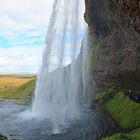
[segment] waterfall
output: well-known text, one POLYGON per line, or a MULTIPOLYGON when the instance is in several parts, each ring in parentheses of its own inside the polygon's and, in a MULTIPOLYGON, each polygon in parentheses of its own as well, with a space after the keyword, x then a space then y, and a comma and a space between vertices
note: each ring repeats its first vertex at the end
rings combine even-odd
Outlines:
POLYGON ((56 133, 62 129, 60 128, 67 125, 72 119, 76 119, 80 117, 80 110, 81 96, 83 84, 85 85, 85 71, 88 66, 82 63, 89 63, 85 61, 88 55, 83 55, 83 53, 88 51, 81 51, 81 37, 82 39, 81 30, 83 29, 81 24, 83 16, 79 10, 84 10, 79 6, 84 5, 83 0, 55 0, 54 2, 53 9, 47 34, 46 41, 46 47, 44 51, 43 56, 42 66, 36 84, 35 95, 32 106, 32 114, 39 118, 47 118, 52 124, 54 128, 54 132, 56 133))

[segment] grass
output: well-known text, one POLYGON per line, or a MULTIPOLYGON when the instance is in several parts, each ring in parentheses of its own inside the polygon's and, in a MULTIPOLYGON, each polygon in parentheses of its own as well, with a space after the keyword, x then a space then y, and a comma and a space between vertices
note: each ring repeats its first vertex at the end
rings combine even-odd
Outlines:
POLYGON ((119 133, 121 134, 116 134, 110 137, 107 137, 100 140, 140 140, 140 128, 138 129, 137 129, 131 132, 126 134, 122 133, 123 134, 119 133))
POLYGON ((114 94, 114 88, 112 87, 108 88, 101 89, 99 92, 99 89, 96 93, 96 97, 95 95, 94 101, 96 101, 98 103, 102 103, 102 104, 109 100, 114 94))
POLYGON ((132 130, 133 128, 133 131, 127 134, 123 133, 116 134, 110 137, 107 137, 100 140, 140 140, 140 104, 133 101, 129 99, 130 98, 123 93, 125 92, 114 90, 116 89, 110 88, 106 88, 108 89, 102 89, 104 90, 97 91, 96 95, 94 99, 94 102, 98 103, 98 105, 102 105, 103 109, 105 109, 118 123, 122 128, 129 128, 132 130))
POLYGON ((26 99, 31 99, 32 97, 32 96, 35 86, 36 77, 34 76, 30 77, 26 76, 0 76, 0 98, 6 99, 10 102, 11 102, 15 104, 23 105, 31 103, 26 99), (7 88, 2 88, 2 87, 6 87, 7 88), (11 88, 12 87, 14 88, 11 88))
POLYGON ((9 89, 13 89, 18 87, 26 83, 32 79, 33 79, 33 77, 29 77, 19 76, 0 76, 0 91, 6 90, 9 89))
POLYGON ((117 93, 116 93, 114 97, 106 102, 105 105, 106 110, 111 114, 120 125, 121 127, 126 128, 135 128, 140 127, 140 104, 137 103, 131 100, 130 100, 128 96, 125 96, 123 92, 119 92, 117 93))
POLYGON ((31 98, 31 96, 35 86, 35 78, 29 80, 27 80, 29 81, 13 89, 7 89, 0 91, 0 98, 7 98, 5 99, 10 98, 14 98, 18 99, 25 98, 31 98))
MULTIPOLYGON (((36 80, 35 76, 33 77, 21 77, 5 76, 0 76, 0 98, 11 99, 20 99, 18 100, 9 100, 10 102, 14 102, 13 103, 22 105, 26 104, 26 101, 22 100, 23 99, 31 98, 32 96, 33 91, 35 86, 35 82, 36 80)), ((0 140, 8 140, 7 137, 4 136, 0 134, 0 140)))

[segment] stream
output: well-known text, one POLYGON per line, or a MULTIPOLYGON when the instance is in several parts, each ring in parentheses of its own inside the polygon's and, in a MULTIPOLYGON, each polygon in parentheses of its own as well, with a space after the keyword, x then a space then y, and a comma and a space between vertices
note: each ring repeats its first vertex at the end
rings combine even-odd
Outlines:
POLYGON ((81 107, 81 117, 77 120, 72 120, 61 133, 57 134, 53 134, 52 131, 51 123, 46 119, 42 120, 30 119, 24 119, 20 113, 26 110, 31 107, 29 106, 22 106, 9 103, 2 101, 0 101, 0 133, 1 133, 7 136, 9 140, 98 140, 101 136, 110 135, 115 132, 117 131, 116 126, 112 121, 111 119, 107 117, 103 114, 95 111, 96 110, 91 110, 86 107, 81 107))

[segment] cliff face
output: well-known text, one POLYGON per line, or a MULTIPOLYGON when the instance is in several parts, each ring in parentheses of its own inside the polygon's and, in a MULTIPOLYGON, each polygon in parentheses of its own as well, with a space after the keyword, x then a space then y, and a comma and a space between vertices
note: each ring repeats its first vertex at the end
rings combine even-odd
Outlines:
POLYGON ((140 89, 140 32, 140 4, 139 0, 85 0, 86 6, 85 19, 89 26, 89 38, 91 53, 92 51, 91 58, 91 66, 92 74, 91 78, 94 82, 94 86, 115 86, 121 88, 128 88, 140 89))

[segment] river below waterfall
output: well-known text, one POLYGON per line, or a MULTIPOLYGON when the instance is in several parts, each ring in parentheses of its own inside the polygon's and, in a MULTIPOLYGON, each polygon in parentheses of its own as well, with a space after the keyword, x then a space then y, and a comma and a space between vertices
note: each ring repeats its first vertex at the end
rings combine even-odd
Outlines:
POLYGON ((83 106, 81 110, 82 112, 80 119, 76 120, 72 120, 62 133, 57 134, 53 134, 52 132, 52 128, 50 122, 46 119, 42 120, 28 119, 23 119, 21 116, 21 112, 22 112, 28 108, 30 107, 28 106, 21 106, 9 103, 4 102, 0 102, 0 132, 8 136, 9 140, 37 140, 96 140, 100 138, 101 136, 108 135, 116 131, 117 131, 116 126, 112 121, 112 120, 107 117, 103 114, 95 111, 96 110, 91 110, 83 106))

